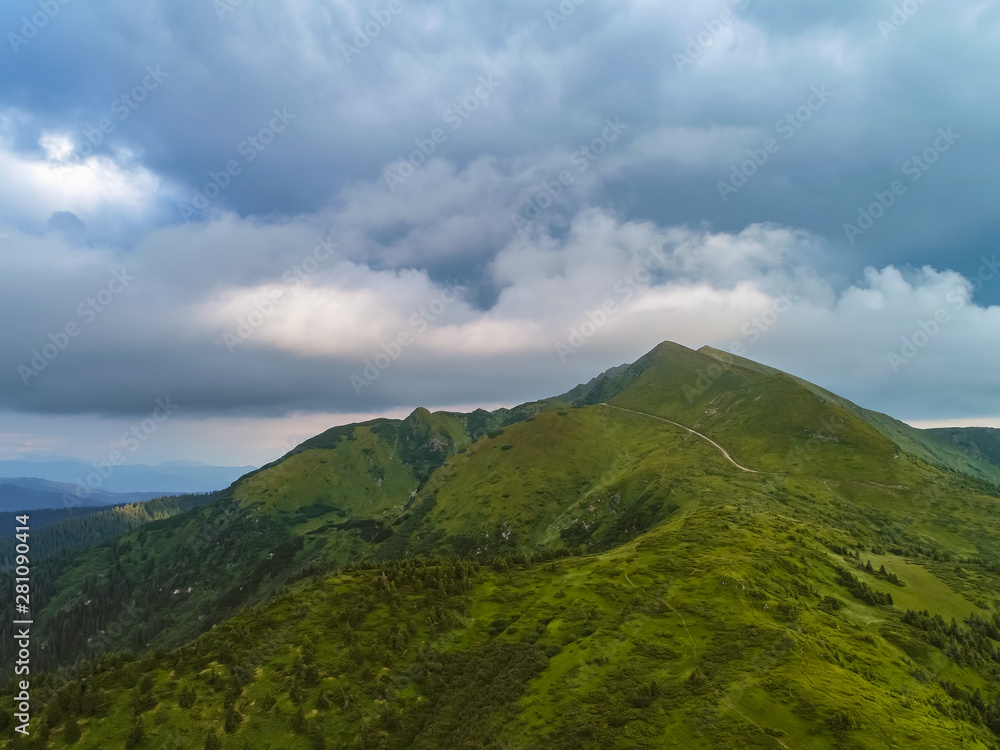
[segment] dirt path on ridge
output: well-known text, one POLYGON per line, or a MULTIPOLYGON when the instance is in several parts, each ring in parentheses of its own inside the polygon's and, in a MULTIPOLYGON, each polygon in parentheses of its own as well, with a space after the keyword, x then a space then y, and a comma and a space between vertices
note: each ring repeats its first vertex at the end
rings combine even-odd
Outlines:
POLYGON ((693 429, 681 424, 665 418, 652 414, 646 413, 608 404, 603 402, 599 404, 610 408, 644 416, 664 422, 685 430, 690 433, 708 442, 716 448, 731 463, 736 467, 741 470, 748 473, 761 473, 755 470, 747 468, 737 463, 724 448, 712 439, 693 429))

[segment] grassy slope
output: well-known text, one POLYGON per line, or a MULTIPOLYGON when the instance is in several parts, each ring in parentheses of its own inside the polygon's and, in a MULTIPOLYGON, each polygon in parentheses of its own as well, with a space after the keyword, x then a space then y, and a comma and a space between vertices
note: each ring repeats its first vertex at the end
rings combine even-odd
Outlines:
POLYGON ((640 416, 594 407, 543 412, 532 420, 511 425, 493 438, 484 437, 454 458, 444 470, 434 504, 412 536, 409 552, 450 549, 457 553, 483 557, 500 552, 530 553, 543 548, 568 547, 589 543, 604 545, 649 527, 672 502, 671 491, 687 473, 703 477, 706 471, 727 472, 725 459, 708 444, 640 416))
MULTIPOLYGON (((87 640, 104 641, 111 648, 173 647, 188 641, 208 627, 236 613, 240 607, 265 601, 300 570, 314 564, 331 565, 353 559, 368 548, 370 539, 405 505, 418 485, 413 466, 404 462, 401 452, 424 468, 429 458, 390 430, 391 443, 373 432, 371 426, 360 426, 312 440, 325 447, 296 450, 286 459, 249 475, 222 494, 224 499, 209 506, 153 523, 103 545, 41 563, 34 572, 35 642, 45 650, 43 665, 64 664, 95 655, 87 640)), ((441 451, 429 450, 431 458, 441 451)))
MULTIPOLYGON (((303 443, 283 458, 243 477, 208 507, 151 524, 131 533, 116 533, 113 541, 36 564, 33 593, 35 641, 45 653, 36 666, 49 669, 93 657, 104 648, 170 648, 180 645, 244 607, 265 601, 298 575, 315 567, 328 568, 369 554, 395 530, 391 524, 412 506, 417 490, 435 467, 482 435, 510 421, 527 418, 533 408, 464 415, 417 410, 404 421, 383 419, 334 428, 303 443)), ((3 676, 9 676, 12 665, 5 659, 3 676)), ((9 571, 1 571, 0 584, 7 580, 9 571)))
POLYGON ((913 462, 906 456, 898 457, 891 441, 866 422, 836 404, 823 399, 787 375, 762 373, 736 365, 717 371, 708 369, 718 364, 714 358, 671 344, 662 344, 636 364, 641 372, 620 392, 609 397, 608 403, 669 418, 701 432, 721 443, 740 464, 767 472, 816 473, 828 478, 860 476, 887 483, 895 483, 899 473, 908 471, 913 462))
MULTIPOLYGON (((952 428, 940 430, 923 430, 912 427, 885 414, 863 408, 814 384, 793 376, 788 376, 821 399, 836 405, 866 421, 901 449, 922 460, 992 482, 1000 484, 1000 431, 986 428, 952 428)), ((779 370, 709 347, 702 347, 698 352, 714 359, 725 368, 737 367, 771 375, 781 375, 779 370)))
MULTIPOLYGON (((854 568, 857 561, 830 548, 881 545, 888 534, 905 541, 927 535, 922 512, 909 525, 894 507, 912 502, 917 492, 799 477, 764 476, 724 470, 705 474, 689 502, 654 528, 607 552, 520 565, 392 564, 304 581, 267 607, 246 611, 190 646, 140 663, 113 664, 86 679, 97 705, 83 710, 74 682, 56 698, 41 691, 49 733, 43 746, 61 748, 65 724, 77 718, 84 735, 76 747, 118 746, 130 731, 137 702, 151 748, 173 737, 184 747, 203 747, 206 732, 217 731, 225 748, 397 748, 733 748, 992 748, 997 740, 983 726, 961 720, 962 705, 944 693, 938 678, 996 695, 996 672, 958 665, 901 622, 900 612, 911 602, 951 619, 979 611, 970 595, 992 610, 1000 604, 997 576, 964 563, 978 583, 964 595, 951 580, 958 563, 934 560, 930 555, 860 554, 905 579, 906 589, 854 568), (835 578, 835 566, 849 569, 873 589, 900 597, 895 607, 869 605, 853 597, 835 578), (193 708, 179 707, 180 696, 190 688, 197 696, 193 708), (842 603, 834 612, 817 606, 830 595, 842 603), (228 704, 236 714, 230 733, 223 731, 228 704), (139 681, 150 672, 151 687, 139 681)), ((968 493, 963 501, 969 524, 997 500, 968 493)))
POLYGON ((984 461, 1000 470, 1000 429, 980 427, 968 428, 946 428, 932 429, 923 431, 971 455, 977 462, 984 461))

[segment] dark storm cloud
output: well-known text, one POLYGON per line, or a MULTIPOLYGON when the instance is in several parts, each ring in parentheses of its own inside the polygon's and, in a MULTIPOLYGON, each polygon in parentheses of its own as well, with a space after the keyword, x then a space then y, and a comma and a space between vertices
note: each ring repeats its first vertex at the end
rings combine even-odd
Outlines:
MULTIPOLYGON (((995 250, 998 106, 996 45, 1000 15, 995 3, 904 3, 807 5, 759 0, 705 4, 633 2, 398 2, 233 3, 66 2, 29 36, 41 4, 19 0, 0 9, 5 74, 0 82, 0 221, 11 227, 0 241, 0 315, 14 324, 0 331, 0 407, 38 413, 141 414, 152 398, 172 394, 196 414, 374 410, 405 404, 516 400, 554 393, 671 337, 693 345, 725 342, 754 307, 792 278, 808 278, 815 294, 811 332, 773 330, 765 355, 804 375, 836 373, 823 385, 929 417, 1000 411, 988 382, 975 379, 954 402, 932 406, 925 396, 953 356, 984 366, 967 348, 931 347, 901 373, 886 370, 886 357, 957 282, 913 269, 955 269, 971 279, 995 250), (641 306, 609 324, 619 335, 613 345, 594 342, 564 366, 552 348, 651 245, 690 231, 691 257, 656 276, 641 306), (360 395, 349 381, 449 282, 466 286, 467 296, 360 395), (231 353, 223 338, 312 251, 320 237, 339 246, 246 342, 231 353), (821 340, 830 361, 860 356, 849 335, 876 296, 885 317, 862 343, 868 366, 807 372, 821 340), (136 277, 100 311, 86 301, 106 289, 116 268, 136 277), (892 264, 912 274, 906 288, 884 269, 892 264), (58 343, 70 322, 81 329, 63 350, 58 343), (675 310, 716 321, 692 327, 675 310), (37 350, 47 367, 25 379, 37 350), (809 238, 787 245, 784 226, 809 238), (940 131, 956 134, 943 150, 940 131)), ((938 342, 991 337, 992 310, 968 306, 938 342)), ((974 296, 980 305, 1000 300, 1000 283, 982 283, 974 296)))
MULTIPOLYGON (((990 6, 921 4, 892 32, 879 24, 893 22, 893 8, 851 3, 814 9, 773 2, 724 2, 702 6, 605 3, 589 0, 552 27, 559 4, 497 3, 475 8, 456 3, 407 2, 373 38, 364 32, 384 9, 335 2, 276 6, 246 1, 221 14, 209 3, 174 8, 155 3, 66 4, 30 42, 7 56, 11 66, 0 87, 0 96, 31 119, 16 135, 22 149, 36 150, 38 128, 64 128, 78 140, 101 119, 114 114, 153 64, 170 74, 97 149, 125 145, 138 151, 145 166, 179 190, 163 220, 179 221, 175 198, 189 199, 230 161, 255 157, 212 204, 248 215, 317 211, 349 184, 376 176, 443 122, 443 114, 473 90, 480 75, 493 73, 502 84, 485 109, 474 113, 437 153, 461 167, 485 152, 505 160, 571 147, 605 116, 617 115, 632 125, 632 136, 662 127, 747 129, 746 137, 686 168, 650 153, 646 169, 608 185, 607 201, 665 224, 707 220, 734 232, 754 221, 774 221, 810 229, 830 238, 852 262, 899 262, 898 245, 925 260, 939 247, 958 255, 993 225, 986 206, 998 159, 982 157, 998 117, 991 34, 997 11, 990 6), (843 227, 874 194, 898 176, 907 159, 923 150, 938 128, 951 126, 964 136, 962 146, 860 243, 848 244, 843 227), (816 85, 827 86, 835 96, 729 201, 721 203, 717 184, 790 112, 794 113, 816 85), (267 127, 275 106, 296 115, 295 121, 260 152, 247 143, 267 127)), ((15 33, 37 4, 10 4, 0 20, 15 33)))

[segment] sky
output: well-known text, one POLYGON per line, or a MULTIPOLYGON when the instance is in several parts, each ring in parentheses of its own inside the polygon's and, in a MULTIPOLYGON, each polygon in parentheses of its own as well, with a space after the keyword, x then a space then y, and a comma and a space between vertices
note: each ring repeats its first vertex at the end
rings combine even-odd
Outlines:
POLYGON ((229 465, 266 463, 326 427, 379 415, 403 416, 419 405, 439 409, 498 408, 561 393, 668 340, 694 348, 710 345, 792 372, 869 407, 918 425, 1000 424, 1000 292, 998 178, 1000 171, 1000 1, 918 0, 808 4, 781 0, 581 0, 469 3, 422 0, 209 0, 179 4, 137 0, 9 0, 0 7, 0 331, 0 459, 61 455, 97 461, 124 446, 128 463, 192 460, 229 465))

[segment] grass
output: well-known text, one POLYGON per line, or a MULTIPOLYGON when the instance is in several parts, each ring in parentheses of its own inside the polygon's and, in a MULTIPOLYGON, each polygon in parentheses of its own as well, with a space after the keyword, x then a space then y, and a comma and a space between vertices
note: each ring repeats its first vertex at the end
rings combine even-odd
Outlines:
MULTIPOLYGON (((155 705, 142 713, 151 747, 173 735, 198 746, 208 728, 221 726, 228 701, 243 718, 234 733, 221 732, 223 747, 310 748, 318 731, 335 747, 505 746, 530 748, 679 747, 885 747, 885 736, 910 748, 992 747, 987 730, 941 714, 934 704, 949 700, 933 680, 915 681, 912 672, 925 669, 995 690, 995 682, 949 663, 931 646, 919 662, 882 636, 878 622, 898 623, 899 609, 865 606, 832 583, 831 563, 847 564, 812 535, 807 505, 776 500, 768 480, 730 477, 730 492, 706 493, 695 505, 626 544, 603 552, 520 565, 470 567, 464 584, 452 563, 414 562, 387 566, 388 589, 377 567, 306 580, 270 605, 248 611, 173 653, 102 669, 88 679, 110 697, 106 715, 81 718, 82 747, 113 745, 129 730, 138 675, 152 672, 155 705), (485 698, 469 723, 448 714, 446 707, 460 705, 470 691, 485 698), (832 615, 815 606, 829 590, 847 604, 832 615), (189 687, 199 696, 194 710, 180 709, 176 698, 189 687), (321 695, 329 696, 330 708, 314 708, 321 695), (499 688, 484 680, 486 673, 500 680, 499 688), (269 695, 277 701, 271 709, 261 709, 269 695), (303 676, 314 662, 318 677, 303 676), (306 724, 296 730, 300 707, 306 724), (730 501, 737 487, 742 502, 730 501)), ((886 555, 866 555, 909 580, 904 593, 932 610, 961 613, 962 598, 927 568, 886 555)), ((65 709, 46 709, 60 716, 45 742, 58 749, 65 709)), ((41 694, 47 705, 61 706, 78 686, 72 684, 56 696, 41 694)))

